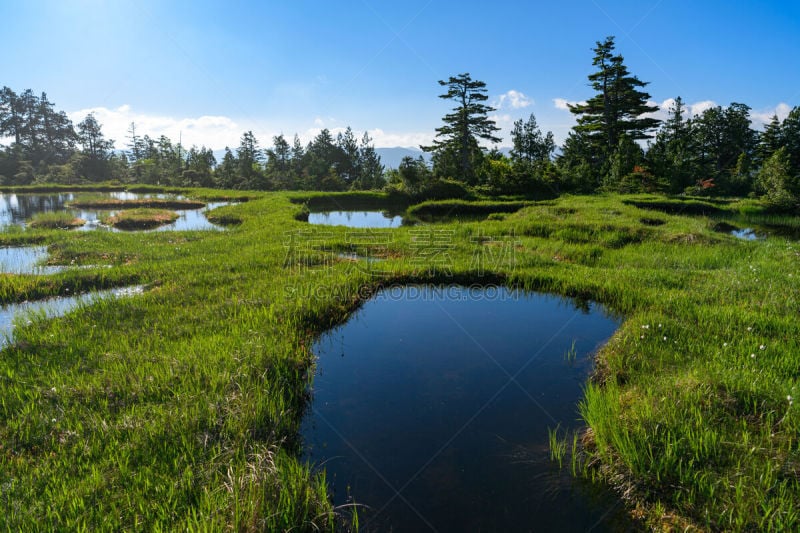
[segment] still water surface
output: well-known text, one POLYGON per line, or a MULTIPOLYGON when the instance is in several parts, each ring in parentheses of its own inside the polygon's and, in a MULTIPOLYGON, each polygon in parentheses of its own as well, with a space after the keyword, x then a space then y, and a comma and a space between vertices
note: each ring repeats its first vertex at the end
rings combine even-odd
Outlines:
MULTIPOLYGON (((76 195, 72 193, 52 194, 14 194, 0 193, 0 227, 11 225, 24 226, 28 220, 36 214, 46 212, 70 212, 87 222, 79 230, 94 230, 121 231, 100 224, 100 216, 103 211, 94 209, 70 209, 65 205, 75 199, 76 195)), ((206 208, 186 210, 173 210, 180 216, 174 223, 162 226, 151 231, 221 230, 222 228, 209 222, 205 215, 208 211, 229 204, 226 202, 207 203, 206 208)), ((142 194, 126 192, 92 193, 97 196, 104 196, 121 200, 131 200, 145 198, 163 198, 182 199, 180 197, 158 194, 142 194)), ((104 212, 114 214, 114 210, 104 212)))
POLYGON ((621 503, 610 493, 559 470, 549 459, 548 428, 580 429, 577 404, 592 366, 592 355, 612 334, 621 322, 594 305, 582 305, 554 296, 516 292, 504 288, 426 287, 412 286, 384 290, 368 301, 348 322, 325 335, 313 346, 318 362, 313 384, 313 401, 301 428, 308 461, 325 467, 336 505, 355 502, 366 506, 358 510, 362 531, 604 531, 628 530, 621 503))
POLYGON ((63 266, 47 266, 42 264, 47 261, 48 255, 46 246, 25 246, 23 247, 0 247, 0 273, 25 274, 36 274, 45 275, 57 273, 62 271, 67 267, 63 266))
POLYGON ((337 225, 358 228, 394 228, 399 227, 402 223, 402 217, 379 211, 333 211, 329 212, 310 213, 308 219, 309 224, 328 225, 337 225))

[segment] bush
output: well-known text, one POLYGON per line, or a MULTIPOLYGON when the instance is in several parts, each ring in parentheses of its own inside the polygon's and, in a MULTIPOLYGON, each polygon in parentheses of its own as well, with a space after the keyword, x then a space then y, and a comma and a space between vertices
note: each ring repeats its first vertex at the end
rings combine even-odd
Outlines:
POLYGON ((487 201, 473 202, 461 200, 447 200, 445 201, 427 201, 410 207, 406 212, 411 216, 421 220, 430 221, 464 216, 469 217, 477 217, 486 216, 495 213, 512 213, 534 204, 526 201, 502 202, 487 201))
POLYGON ((453 180, 443 179, 441 180, 433 180, 416 195, 419 199, 434 200, 457 199, 469 199, 473 197, 471 192, 464 184, 453 180))
POLYGON ((800 205, 800 188, 797 178, 790 175, 790 161, 785 148, 781 148, 772 155, 763 165, 757 176, 757 186, 763 193, 763 199, 769 208, 782 211, 790 210, 800 205))

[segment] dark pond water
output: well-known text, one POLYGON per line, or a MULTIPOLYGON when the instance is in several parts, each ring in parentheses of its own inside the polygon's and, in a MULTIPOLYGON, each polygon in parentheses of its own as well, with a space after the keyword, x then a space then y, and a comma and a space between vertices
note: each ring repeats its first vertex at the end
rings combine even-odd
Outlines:
POLYGON ((313 385, 313 401, 301 429, 308 461, 325 467, 336 505, 357 501, 362 531, 600 531, 627 529, 621 504, 613 495, 559 469, 549 459, 548 428, 579 429, 577 405, 592 364, 591 354, 608 339, 620 323, 594 306, 577 306, 568 300, 540 294, 515 293, 503 288, 411 287, 384 290, 367 302, 348 322, 323 336, 313 347, 319 359, 313 385))
POLYGON ((330 225, 338 225, 359 228, 394 228, 399 227, 402 223, 402 217, 379 211, 333 211, 329 212, 310 213, 308 219, 309 224, 330 225))
MULTIPOLYGON (((11 225, 24 226, 27 220, 38 213, 47 212, 68 211, 74 213, 76 217, 86 220, 86 224, 78 229, 85 230, 96 230, 119 231, 100 224, 100 216, 103 212, 99 210, 75 209, 69 209, 64 205, 74 200, 76 195, 71 193, 55 194, 14 194, 0 193, 0 227, 11 225)), ((160 227, 151 231, 221 230, 222 228, 209 222, 205 215, 208 211, 229 204, 225 202, 207 203, 206 208, 189 210, 174 210, 180 216, 174 223, 160 227)), ((158 194, 142 194, 126 192, 112 192, 101 195, 122 200, 130 200, 144 198, 167 198, 180 199, 180 197, 158 194)), ((112 214, 116 211, 105 211, 112 214)))
POLYGON ((127 287, 87 293, 70 297, 57 297, 44 300, 5 305, 0 307, 0 349, 13 339, 14 325, 20 321, 27 322, 40 318, 51 318, 61 316, 82 304, 88 304, 101 299, 124 297, 142 293, 144 289, 140 286, 127 287))

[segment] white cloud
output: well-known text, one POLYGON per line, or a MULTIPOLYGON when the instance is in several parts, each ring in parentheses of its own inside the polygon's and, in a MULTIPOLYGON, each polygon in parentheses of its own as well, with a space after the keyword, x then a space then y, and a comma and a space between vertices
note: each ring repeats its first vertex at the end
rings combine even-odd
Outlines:
MULTIPOLYGON (((434 138, 435 132, 387 132, 379 128, 367 130, 373 145, 377 148, 390 148, 394 147, 419 148, 420 145, 430 145, 434 138)), ((324 128, 318 127, 313 127, 299 133, 300 140, 305 144, 312 141, 324 128)), ((345 133, 346 127, 328 128, 334 138, 340 133, 345 133)), ((359 142, 361 141, 364 131, 353 130, 353 134, 359 142)))
POLYGON ((782 121, 786 119, 792 108, 788 104, 781 102, 774 108, 755 111, 751 111, 751 119, 752 117, 754 127, 762 128, 772 120, 773 116, 777 115, 778 119, 782 121))
MULTIPOLYGON (((772 120, 773 115, 777 115, 780 121, 785 120, 792 108, 787 104, 782 102, 772 108, 751 111, 750 115, 752 122, 752 127, 756 129, 761 129, 772 120)), ((697 117, 707 110, 719 106, 714 100, 705 100, 685 105, 684 119, 697 117)), ((647 103, 650 105, 655 105, 659 108, 656 112, 645 114, 645 116, 656 118, 663 121, 669 118, 669 109, 675 105, 675 98, 669 98, 660 103, 651 101, 647 103)))
POLYGON ((499 129, 503 130, 510 130, 514 123, 514 119, 508 113, 500 114, 495 114, 490 116, 489 119, 496 124, 499 129))
POLYGON ((495 122, 497 126, 501 128, 510 126, 513 122, 511 115, 507 114, 495 114, 488 117, 490 121, 491 120, 495 122))
POLYGON ((569 111, 569 105, 578 105, 578 104, 582 105, 587 103, 584 101, 572 101, 562 98, 555 98, 552 100, 554 105, 557 109, 565 111, 569 111))
POLYGON ((430 145, 436 135, 432 132, 417 132, 395 133, 388 133, 379 128, 367 130, 376 147, 410 147, 417 148, 421 145, 430 145))
MULTIPOLYGON (((510 114, 495 114, 488 117, 501 131, 493 133, 495 136, 501 139, 500 145, 505 145, 506 133, 508 133, 512 130, 514 119, 510 114)), ((481 141, 481 145, 489 147, 492 146, 491 143, 481 141)))
MULTIPOLYGON (((296 131, 304 145, 311 141, 326 126, 333 136, 345 131, 346 127, 336 126, 342 122, 333 117, 315 117, 312 121, 282 132, 278 127, 268 129, 256 122, 237 121, 229 117, 207 115, 196 117, 180 118, 136 112, 127 104, 112 109, 101 107, 88 108, 66 113, 75 126, 90 113, 94 114, 106 138, 114 140, 116 149, 126 149, 128 142, 128 132, 131 122, 135 122, 137 135, 142 136, 147 135, 154 139, 164 134, 175 143, 180 139, 184 147, 204 146, 213 150, 220 150, 227 146, 234 150, 239 144, 243 133, 249 130, 253 132, 262 148, 271 147, 273 136, 283 133, 290 144, 296 131)), ((375 147, 410 147, 417 148, 421 145, 430 145, 435 137, 435 131, 386 131, 380 128, 367 130, 375 147)), ((0 137, 0 145, 9 145, 14 139, 0 137)), ((360 142, 364 130, 354 130, 354 134, 360 142)))
POLYGON ((692 117, 696 116, 701 114, 707 110, 712 108, 717 107, 717 103, 711 100, 706 100, 687 105, 692 117))
MULTIPOLYGON (((205 115, 196 117, 181 118, 136 112, 130 105, 123 105, 112 109, 101 107, 85 109, 67 113, 75 125, 92 112, 100 123, 107 138, 115 139, 117 149, 124 149, 127 144, 128 129, 132 121, 136 124, 137 134, 157 138, 164 134, 176 143, 179 138, 184 146, 205 146, 214 150, 238 146, 242 134, 249 130, 253 131, 263 148, 272 145, 272 137, 282 131, 279 127, 267 128, 255 121, 238 121, 226 116, 205 115)), ((436 131, 386 131, 380 128, 367 130, 376 147, 415 147, 432 144, 436 131)), ((312 140, 324 127, 328 127, 334 137, 345 129, 336 118, 319 116, 283 131, 290 142, 296 130, 301 140, 305 144, 312 140)), ((516 115, 513 110, 531 105, 532 101, 520 92, 511 90, 501 96, 500 100, 507 113, 496 113, 490 117, 501 130, 500 136, 507 137, 516 115)), ((782 121, 792 109, 785 103, 780 103, 774 107, 751 112, 754 128, 762 128, 776 113, 782 121)), ((540 122, 541 130, 552 130, 558 143, 562 143, 574 123, 574 117, 567 112, 569 119, 552 122, 540 122)), ((699 115, 704 111, 717 105, 715 101, 705 100, 686 105, 687 117, 699 115)), ((668 110, 674 103, 674 99, 670 98, 660 102, 649 102, 658 107, 658 111, 649 115, 663 120, 668 117, 668 110)), ((555 108, 562 111, 569 111, 568 104, 586 103, 555 97, 552 101, 555 108)), ((11 138, 0 138, 0 144, 10 144, 11 138)), ((354 134, 360 140, 364 132, 354 129, 354 134)))
POLYGON ((675 102, 675 98, 669 98, 660 103, 653 101, 647 101, 647 105, 657 107, 656 111, 650 113, 646 113, 642 115, 644 117, 653 118, 664 121, 669 117, 669 112, 670 108, 674 106, 675 102))
POLYGON ((499 96, 497 100, 493 103, 493 107, 497 108, 498 110, 511 108, 512 109, 522 109, 528 107, 534 103, 533 100, 528 97, 523 93, 512 89, 499 96))
POLYGON ((258 138, 271 138, 262 131, 258 132, 254 129, 238 123, 228 117, 206 115, 198 117, 178 118, 140 113, 134 112, 128 104, 114 109, 100 107, 78 110, 67 114, 76 126, 91 112, 101 125, 105 137, 115 140, 115 148, 122 149, 127 145, 128 132, 131 122, 135 123, 138 136, 147 135, 154 139, 164 134, 174 142, 180 140, 184 146, 205 146, 212 149, 220 149, 226 146, 234 147, 238 145, 242 134, 249 129, 253 129, 258 138))

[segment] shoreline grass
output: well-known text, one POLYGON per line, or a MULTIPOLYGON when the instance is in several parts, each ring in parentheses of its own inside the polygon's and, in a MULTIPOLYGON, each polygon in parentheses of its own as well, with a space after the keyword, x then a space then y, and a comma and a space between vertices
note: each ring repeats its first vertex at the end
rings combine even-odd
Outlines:
POLYGON ((186 210, 193 209, 199 209, 207 206, 204 202, 189 200, 146 198, 128 200, 124 200, 112 198, 94 198, 90 199, 78 199, 68 203, 66 207, 75 208, 90 209, 113 210, 148 208, 155 209, 182 209, 186 210))
MULTIPOLYGON (((194 529, 333 530, 338 522, 328 499, 324 471, 300 463, 299 425, 309 401, 307 386, 313 375, 312 341, 329 327, 342 322, 381 286, 396 283, 494 283, 599 302, 626 320, 598 356, 594 381, 588 385, 580 410, 590 429, 583 438, 571 437, 581 455, 569 458, 574 471, 616 487, 652 528, 665 530, 683 525, 708 530, 793 530, 800 527, 800 415, 795 399, 800 391, 800 290, 800 245, 773 235, 761 241, 743 241, 714 232, 712 218, 665 213, 629 204, 627 196, 566 197, 525 207, 494 221, 441 223, 435 229, 448 231, 448 269, 419 255, 420 228, 387 229, 380 268, 371 272, 335 255, 353 246, 351 228, 314 226, 295 220, 301 193, 264 194, 222 209, 242 222, 228 231, 130 234, 111 232, 33 232, 30 237, 44 240, 56 262, 115 266, 34 278, 30 276, 0 276, 0 295, 8 302, 100 284, 146 283, 155 287, 139 297, 85 307, 62 318, 21 326, 0 359, 0 480, 3 529, 194 529)), ((712 205, 734 213, 736 202, 712 205)), ((374 244, 365 241, 366 255, 378 255, 374 244)))
POLYGON ((425 221, 444 221, 461 217, 483 217, 493 214, 504 214, 513 213, 525 207, 532 206, 535 202, 525 201, 496 201, 436 200, 434 201, 427 201, 410 206, 407 211, 409 216, 425 221))

